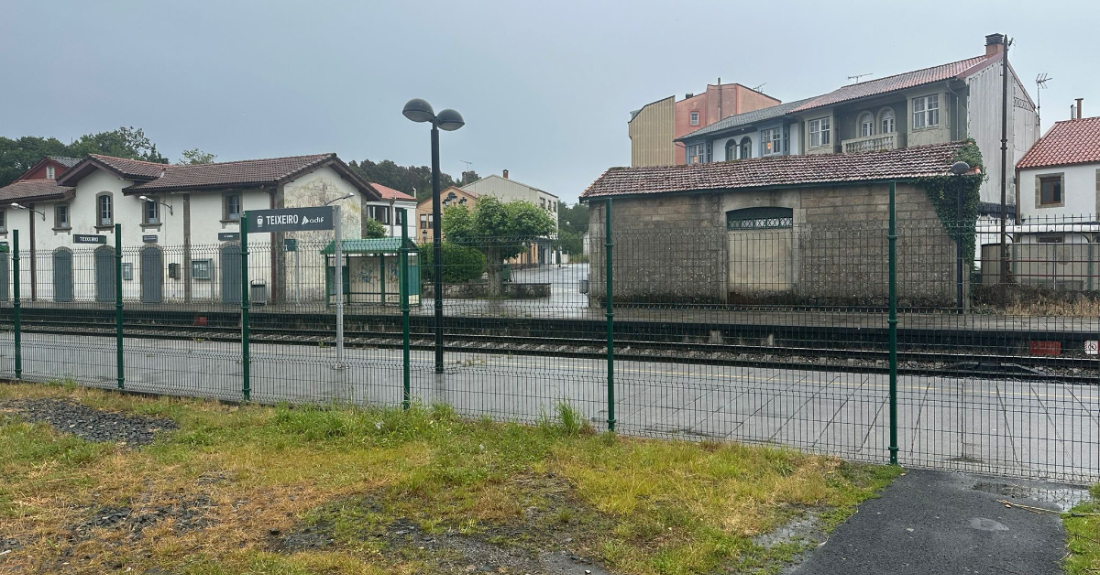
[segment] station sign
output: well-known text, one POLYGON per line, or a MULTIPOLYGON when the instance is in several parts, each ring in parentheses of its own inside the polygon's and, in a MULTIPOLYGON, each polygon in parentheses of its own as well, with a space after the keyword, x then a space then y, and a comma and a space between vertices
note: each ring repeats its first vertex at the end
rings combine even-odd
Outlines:
POLYGON ((73 234, 73 244, 106 244, 106 235, 73 234))
POLYGON ((316 207, 292 208, 269 210, 258 210, 246 212, 249 220, 249 233, 263 233, 295 231, 334 230, 333 208, 329 206, 316 207))
POLYGON ((236 232, 222 232, 217 235, 218 241, 240 241, 240 233, 236 232))
POLYGON ((142 238, 143 243, 157 243, 158 239, 158 236, 154 234, 150 235, 143 235, 142 238))

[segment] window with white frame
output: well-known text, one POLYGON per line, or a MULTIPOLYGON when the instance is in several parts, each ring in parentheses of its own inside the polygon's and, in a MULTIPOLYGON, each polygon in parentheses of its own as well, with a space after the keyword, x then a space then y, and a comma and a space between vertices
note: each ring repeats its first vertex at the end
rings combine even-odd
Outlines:
POLYGON ((241 196, 238 194, 226 194, 223 198, 223 221, 239 221, 241 216, 241 196))
POLYGON ((761 149, 761 156, 773 155, 782 153, 783 149, 782 142, 783 137, 782 132, 782 128, 777 127, 761 131, 760 147, 761 149))
POLYGON ((869 112, 864 112, 859 115, 858 121, 860 137, 869 137, 874 135, 874 124, 875 124, 873 115, 869 112))
POLYGON ((726 142, 725 149, 725 160, 729 161, 737 159, 737 154, 738 146, 737 142, 735 138, 731 138, 726 142))
POLYGON ((62 229, 67 229, 71 228, 69 213, 69 208, 68 204, 59 204, 55 206, 55 228, 62 229))
POLYGON ((699 112, 693 110, 690 114, 690 123, 692 126, 696 126, 700 124, 700 119, 699 112))
POLYGON ((939 101, 938 94, 920 97, 912 99, 913 118, 913 129, 917 129, 928 128, 938 126, 939 122, 939 101))
POLYGON ((368 217, 387 225, 390 223, 390 211, 388 206, 379 206, 376 205, 372 206, 368 206, 368 217))
POLYGON ((49 179, 55 179, 56 171, 54 166, 47 166, 46 169, 46 178, 49 179))
POLYGON ((687 163, 690 164, 703 163, 705 160, 705 145, 701 143, 689 146, 687 151, 688 151, 687 163))
POLYGON ((808 121, 809 131, 809 147, 817 147, 826 146, 831 144, 830 131, 830 117, 826 117, 808 121))
POLYGON ((155 201, 143 201, 144 205, 143 212, 143 223, 149 225, 155 225, 160 223, 159 216, 159 202, 155 201))
POLYGON ((6 221, 6 210, 0 208, 0 232, 7 232, 6 221))
POLYGON ((885 134, 890 134, 895 133, 896 128, 895 123, 895 114, 892 108, 887 107, 882 110, 880 114, 880 126, 881 128, 880 133, 885 134))
POLYGON ((97 201, 97 218, 98 226, 109 226, 113 225, 113 207, 112 196, 109 194, 103 194, 98 196, 97 201))

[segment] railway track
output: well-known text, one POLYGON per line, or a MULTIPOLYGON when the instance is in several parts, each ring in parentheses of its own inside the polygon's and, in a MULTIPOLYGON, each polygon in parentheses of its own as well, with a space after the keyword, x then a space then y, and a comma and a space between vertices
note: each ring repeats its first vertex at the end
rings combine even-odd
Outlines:
MULTIPOLYGON (((684 342, 615 338, 615 357, 626 360, 821 371, 839 371, 863 373, 885 373, 889 371, 888 352, 880 349, 863 349, 684 342)), ((904 351, 898 353, 899 374, 945 377, 1004 378, 1100 385, 1100 359, 1085 357, 995 355, 933 351, 904 351)), ((446 334, 445 349, 451 352, 489 353, 601 359, 606 357, 606 340, 580 337, 539 337, 452 332, 446 334)), ((239 342, 241 329, 235 326, 196 326, 149 323, 136 323, 123 326, 127 337, 166 340, 214 341, 239 342)), ((250 328, 251 342, 305 346, 334 345, 335 330, 257 327, 250 328)), ((23 323, 23 333, 111 337, 115 335, 115 324, 75 320, 34 319, 23 323)), ((401 332, 345 331, 345 347, 352 348, 397 349, 402 345, 401 332)), ((434 349, 434 333, 413 331, 409 340, 413 349, 434 349)), ((0 328, 11 331, 11 323, 5 323, 0 328)))

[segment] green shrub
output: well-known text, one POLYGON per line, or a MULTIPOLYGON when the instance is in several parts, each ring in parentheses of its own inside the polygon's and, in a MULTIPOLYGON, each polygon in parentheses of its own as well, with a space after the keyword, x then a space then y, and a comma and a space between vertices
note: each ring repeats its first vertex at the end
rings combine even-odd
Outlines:
MULTIPOLYGON (((446 283, 461 283, 481 278, 486 269, 486 258, 484 254, 475 248, 463 246, 444 241, 442 245, 442 281, 446 283)), ((433 247, 431 243, 419 244, 421 279, 427 282, 434 281, 434 268, 433 247)))

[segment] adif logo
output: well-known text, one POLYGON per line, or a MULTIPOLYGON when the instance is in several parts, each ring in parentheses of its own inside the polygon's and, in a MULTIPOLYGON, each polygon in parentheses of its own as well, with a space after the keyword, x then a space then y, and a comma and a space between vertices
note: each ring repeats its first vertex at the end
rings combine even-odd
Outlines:
POLYGON ((259 215, 258 214, 256 220, 257 228, 262 228, 263 226, 263 216, 259 215))

